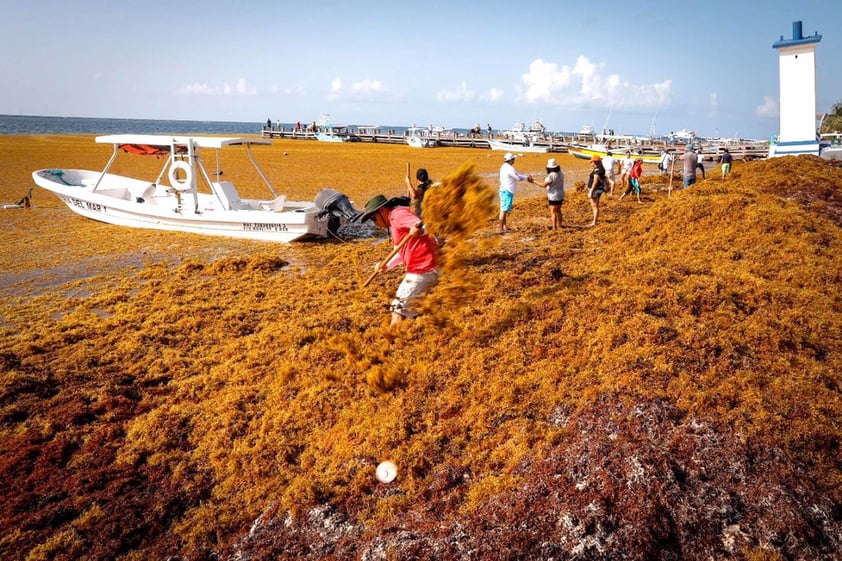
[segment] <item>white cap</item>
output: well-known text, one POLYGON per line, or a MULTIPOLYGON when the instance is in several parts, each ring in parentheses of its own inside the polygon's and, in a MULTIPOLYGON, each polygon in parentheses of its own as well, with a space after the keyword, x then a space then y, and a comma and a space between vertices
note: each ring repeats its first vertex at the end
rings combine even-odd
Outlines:
POLYGON ((504 161, 506 161, 507 162, 515 159, 515 155, 509 152, 504 155, 504 161))

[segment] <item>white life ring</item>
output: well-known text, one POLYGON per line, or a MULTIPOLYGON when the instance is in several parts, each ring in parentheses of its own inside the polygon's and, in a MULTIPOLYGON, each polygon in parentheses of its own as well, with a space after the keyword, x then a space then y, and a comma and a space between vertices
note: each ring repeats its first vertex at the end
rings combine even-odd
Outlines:
POLYGON ((190 190, 193 185, 193 169, 189 164, 183 161, 175 161, 170 166, 168 176, 169 182, 172 187, 180 191, 190 190), (183 170, 185 174, 185 178, 180 181, 177 175, 177 170, 183 170))

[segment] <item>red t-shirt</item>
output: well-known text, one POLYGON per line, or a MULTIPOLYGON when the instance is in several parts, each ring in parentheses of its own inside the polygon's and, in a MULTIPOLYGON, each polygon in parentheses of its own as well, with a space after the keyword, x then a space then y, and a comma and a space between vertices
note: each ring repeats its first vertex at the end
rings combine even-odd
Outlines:
MULTIPOLYGON (((399 253, 408 273, 421 274, 435 269, 436 265, 435 253, 436 249, 436 240, 427 233, 409 240, 399 253)), ((399 206, 391 209, 389 216, 390 232, 394 245, 398 245, 413 226, 421 221, 408 207, 399 206)))

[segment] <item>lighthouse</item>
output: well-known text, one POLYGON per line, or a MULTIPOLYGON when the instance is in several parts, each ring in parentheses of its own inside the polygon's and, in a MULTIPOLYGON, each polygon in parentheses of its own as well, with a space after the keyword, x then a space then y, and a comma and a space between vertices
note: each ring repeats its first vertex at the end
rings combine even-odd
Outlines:
POLYGON ((806 37, 802 36, 802 21, 797 21, 792 23, 792 39, 781 38, 772 45, 779 52, 780 128, 780 134, 770 142, 769 157, 808 154, 818 155, 820 151, 816 128, 816 73, 815 50, 822 37, 816 34, 806 37))

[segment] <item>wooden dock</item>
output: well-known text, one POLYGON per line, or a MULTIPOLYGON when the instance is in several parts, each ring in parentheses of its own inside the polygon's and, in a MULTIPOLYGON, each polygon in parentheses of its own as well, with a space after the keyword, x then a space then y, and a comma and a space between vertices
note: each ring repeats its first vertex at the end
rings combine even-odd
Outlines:
MULTIPOLYGON (((406 136, 391 130, 378 130, 363 129, 349 134, 347 142, 362 142, 401 145, 406 145, 406 136)), ((437 147, 449 147, 491 149, 487 135, 478 135, 448 133, 435 137, 437 147)), ((591 137, 590 141, 579 134, 554 134, 540 137, 535 141, 533 145, 546 147, 548 153, 565 153, 571 144, 589 144, 595 142, 591 137)), ((729 144, 728 148, 734 159, 746 161, 766 158, 768 154, 768 145, 753 143, 729 144)), ((299 130, 280 128, 282 129, 262 127, 263 138, 318 141, 314 132, 303 129, 299 130)), ((654 140, 636 146, 636 150, 641 153, 660 153, 661 149, 666 148, 674 154, 683 152, 683 146, 676 146, 654 140)), ((703 145, 699 153, 704 161, 716 161, 723 150, 723 146, 703 145)), ((511 141, 503 136, 496 135, 491 138, 503 141, 511 141)))
MULTIPOLYGON (((475 136, 452 133, 435 136, 435 145, 439 147, 450 147, 491 149, 487 136, 481 135, 475 136)), ((349 134, 347 142, 363 142, 389 144, 406 145, 406 136, 389 130, 385 131, 360 131, 349 134)), ((266 138, 301 140, 317 140, 313 132, 304 130, 271 129, 264 127, 261 135, 266 138)), ((561 137, 547 137, 537 140, 533 145, 546 147, 548 152, 567 152, 567 142, 561 137)), ((507 140, 502 137, 493 137, 499 140, 507 140)))

